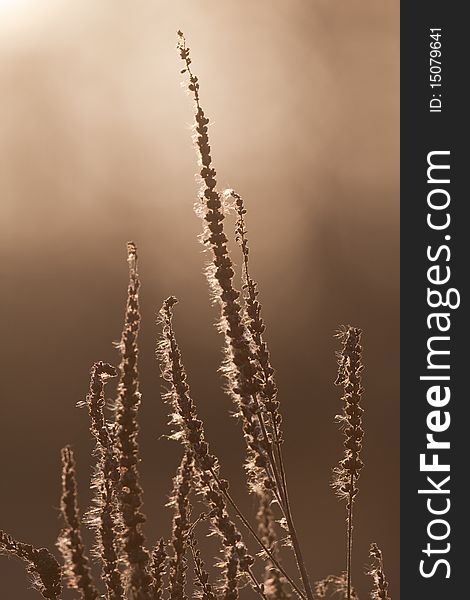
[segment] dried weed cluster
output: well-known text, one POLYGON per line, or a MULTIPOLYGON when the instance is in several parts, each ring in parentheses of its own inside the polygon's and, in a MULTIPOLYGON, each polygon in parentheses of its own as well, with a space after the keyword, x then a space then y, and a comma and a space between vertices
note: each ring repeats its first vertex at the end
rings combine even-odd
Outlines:
MULTIPOLYGON (((183 445, 183 458, 176 474, 170 503, 174 511, 171 540, 158 539, 152 549, 147 547, 142 527, 146 519, 142 509, 142 489, 139 482, 138 414, 140 403, 137 339, 140 325, 137 250, 133 243, 128 244, 129 284, 123 331, 118 348, 120 355, 119 369, 100 361, 92 366, 89 393, 81 406, 88 409, 91 432, 95 441, 95 470, 92 482, 94 501, 83 520, 95 533, 96 544, 92 554, 101 564, 102 590, 95 582, 81 534, 82 521, 78 504, 74 454, 70 446, 62 450, 62 484, 61 509, 64 525, 57 542, 62 559, 62 567, 50 551, 23 544, 0 531, 0 551, 24 560, 34 586, 46 599, 59 600, 63 582, 85 600, 104 598, 111 600, 187 600, 188 596, 205 600, 237 600, 242 587, 250 586, 254 593, 267 600, 287 600, 295 595, 302 600, 315 600, 335 593, 348 600, 358 598, 351 583, 353 508, 358 490, 358 478, 363 465, 360 456, 362 441, 361 330, 348 325, 338 335, 342 345, 338 358, 339 369, 336 384, 343 386, 343 414, 337 417, 345 436, 345 456, 334 471, 333 484, 338 494, 347 501, 347 556, 345 572, 311 584, 292 515, 283 452, 282 418, 275 375, 265 337, 257 284, 249 272, 249 248, 243 199, 233 190, 218 191, 208 134, 209 121, 201 106, 198 78, 193 74, 189 50, 180 31, 178 47, 195 105, 194 139, 199 158, 201 190, 196 208, 204 226, 201 240, 210 255, 206 273, 212 294, 220 308, 218 327, 224 338, 223 373, 238 416, 246 445, 247 488, 257 501, 257 523, 253 523, 240 511, 221 472, 220 462, 211 450, 191 392, 173 324, 174 296, 164 302, 157 319, 162 332, 156 352, 167 391, 164 396, 171 416, 171 437, 183 445), (208 521, 221 546, 220 575, 212 582, 196 540, 200 523, 208 521), (235 268, 227 247, 225 216, 229 207, 237 213, 235 238, 241 250, 243 291, 234 288, 235 268), (107 414, 105 390, 108 380, 119 377, 115 404, 107 414), (288 573, 282 562, 281 546, 287 546, 295 557, 298 573, 288 573), (188 569, 193 571, 194 585, 188 586, 188 569), (195 516, 196 503, 205 507, 195 516)), ((370 597, 389 600, 381 552, 374 543, 371 547, 373 589, 370 597)))

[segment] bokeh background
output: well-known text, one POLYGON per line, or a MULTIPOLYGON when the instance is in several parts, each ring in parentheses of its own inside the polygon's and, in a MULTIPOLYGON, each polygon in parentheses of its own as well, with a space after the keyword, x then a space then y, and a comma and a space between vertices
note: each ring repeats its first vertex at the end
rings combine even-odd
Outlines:
MULTIPOLYGON (((131 238, 139 245, 142 294, 141 368, 143 400, 141 419, 142 478, 149 521, 146 530, 149 542, 169 533, 171 510, 164 507, 181 449, 161 436, 169 431, 154 352, 158 332, 154 316, 165 296, 178 295, 176 326, 193 390, 211 442, 242 506, 251 514, 254 504, 244 491, 240 425, 228 415, 232 407, 220 386, 221 339, 213 325, 218 309, 211 306, 203 270, 205 258, 197 238, 201 225, 192 208, 197 192, 195 155, 191 140, 192 104, 182 87, 175 31, 183 28, 193 53, 193 66, 200 78, 203 104, 213 123, 210 132, 220 186, 236 188, 246 199, 254 276, 258 279, 285 418, 285 448, 294 510, 312 579, 342 571, 345 561, 345 506, 336 499, 329 485, 331 470, 342 454, 342 438, 333 418, 341 409, 340 391, 334 387, 336 341, 332 335, 341 322, 364 328, 365 380, 365 462, 356 511, 354 581, 363 599, 370 585, 363 573, 371 540, 382 546, 393 597, 399 599, 399 272, 399 87, 399 3, 364 0, 290 0, 166 2, 158 0, 41 0, 0 0, 0 60, 1 344, 0 525, 21 540, 52 547, 59 528, 59 449, 69 442, 75 448, 80 474, 82 508, 90 502, 91 444, 86 415, 74 406, 87 392, 89 369, 95 360, 117 361, 112 342, 120 338, 127 282, 125 242, 131 238)), ((38 593, 28 589, 22 564, 0 557, 0 598, 7 600, 32 600, 38 593)))

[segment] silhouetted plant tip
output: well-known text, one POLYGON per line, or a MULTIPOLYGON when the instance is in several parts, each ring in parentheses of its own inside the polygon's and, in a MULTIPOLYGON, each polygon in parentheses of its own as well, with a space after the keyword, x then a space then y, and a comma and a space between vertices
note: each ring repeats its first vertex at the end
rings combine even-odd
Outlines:
POLYGON ((64 561, 64 574, 69 588, 78 590, 83 600, 96 600, 99 595, 92 578, 88 559, 85 552, 80 529, 80 519, 77 496, 77 487, 75 471, 75 461, 72 449, 68 446, 61 450, 62 468, 62 484, 61 511, 65 526, 58 539, 57 545, 62 554, 64 561))
POLYGON ((382 552, 375 543, 372 543, 369 552, 369 557, 371 561, 371 565, 368 574, 372 577, 373 583, 373 588, 370 596, 372 600, 391 600, 391 599, 388 593, 388 583, 384 571, 382 552))
POLYGON ((363 410, 360 405, 363 389, 361 382, 363 369, 362 358, 362 348, 360 344, 362 332, 359 328, 353 327, 348 325, 340 329, 337 335, 342 344, 341 351, 337 354, 338 360, 338 373, 335 384, 343 387, 343 413, 335 418, 341 424, 345 437, 344 445, 345 454, 338 467, 334 469, 333 487, 340 498, 347 500, 347 600, 351 599, 351 570, 353 527, 353 506, 358 490, 357 483, 363 463, 360 457, 363 436, 362 421, 363 410))
POLYGON ((27 571, 31 577, 32 586, 40 592, 43 597, 49 600, 59 600, 62 590, 62 585, 61 580, 62 576, 61 569, 57 561, 50 551, 45 548, 36 549, 31 545, 20 542, 16 540, 0 529, 0 554, 5 554, 19 558, 25 563, 27 571))

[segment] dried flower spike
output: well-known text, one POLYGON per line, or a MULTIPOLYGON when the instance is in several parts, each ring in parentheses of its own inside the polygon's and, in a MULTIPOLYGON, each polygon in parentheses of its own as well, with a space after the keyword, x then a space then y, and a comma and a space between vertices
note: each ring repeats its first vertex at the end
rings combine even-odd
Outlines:
POLYGON ((194 595, 198 600, 218 600, 212 585, 209 581, 209 574, 206 569, 203 561, 201 557, 201 553, 197 546, 197 541, 194 535, 194 531, 192 529, 189 535, 188 542, 192 556, 194 565, 195 579, 194 584, 196 588, 194 595))
POLYGON ((337 335, 342 344, 342 348, 338 355, 338 373, 335 384, 343 387, 343 414, 336 416, 336 420, 341 424, 345 437, 344 445, 345 449, 345 455, 333 472, 334 476, 332 484, 340 498, 347 500, 347 600, 351 599, 351 573, 353 522, 353 506, 358 490, 357 483, 363 463, 360 457, 363 436, 362 421, 363 410, 360 405, 363 389, 361 382, 363 367, 362 362, 361 329, 347 325, 340 330, 337 335))
POLYGON ((57 543, 64 559, 64 572, 68 587, 79 591, 83 600, 95 600, 99 598, 99 594, 93 582, 87 557, 85 551, 80 530, 80 518, 77 499, 77 488, 75 470, 75 462, 72 449, 68 446, 61 450, 62 466, 62 484, 61 511, 65 524, 57 543))
POLYGON ((371 594, 371 600, 391 600, 391 599, 388 593, 388 583, 385 576, 383 562, 382 552, 375 543, 372 543, 370 547, 369 554, 371 561, 371 566, 368 573, 373 579, 373 588, 371 594))
POLYGON ((104 386, 108 379, 116 376, 118 371, 112 366, 102 362, 94 363, 91 373, 90 390, 86 400, 91 423, 90 429, 96 441, 95 453, 97 460, 92 484, 95 494, 93 508, 87 513, 87 521, 96 532, 96 544, 95 553, 102 562, 102 573, 107 591, 107 600, 121 600, 125 597, 119 567, 119 533, 121 517, 118 513, 116 487, 119 480, 119 467, 114 444, 114 440, 107 425, 104 414, 105 401, 104 386))
POLYGON ((210 453, 204 434, 203 423, 197 416, 195 404, 191 396, 186 374, 182 363, 181 354, 174 332, 172 322, 172 308, 177 302, 176 298, 170 297, 165 301, 159 314, 163 327, 163 337, 159 345, 157 353, 160 361, 163 379, 172 385, 165 398, 171 405, 173 410, 172 421, 178 427, 173 437, 181 441, 194 457, 195 464, 199 474, 199 488, 211 510, 211 518, 215 531, 222 539, 224 550, 224 559, 220 565, 224 574, 222 597, 226 600, 236 600, 238 596, 238 580, 241 574, 248 572, 254 559, 249 555, 241 535, 228 515, 225 498, 227 483, 218 477, 218 459, 210 453))
POLYGON ((127 244, 128 253, 129 275, 128 294, 124 326, 119 347, 121 355, 120 378, 118 389, 116 424, 116 441, 119 463, 120 478, 118 486, 123 525, 122 536, 122 546, 127 564, 126 581, 127 591, 131 600, 150 600, 151 594, 152 579, 149 573, 150 556, 144 545, 145 540, 142 530, 142 524, 147 520, 142 511, 142 489, 139 482, 138 463, 139 465, 138 427, 137 416, 141 401, 137 366, 138 356, 137 338, 140 324, 139 299, 138 295, 140 284, 137 269, 137 250, 133 241, 127 244))
POLYGON ((200 103, 198 78, 192 73, 189 51, 183 33, 179 32, 178 48, 189 78, 189 89, 193 96, 195 104, 195 143, 198 150, 201 182, 200 204, 196 207, 198 214, 202 217, 204 228, 201 240, 212 253, 212 261, 206 269, 207 278, 213 293, 221 308, 219 327, 225 337, 225 361, 222 369, 227 379, 231 395, 242 419, 244 435, 248 450, 248 459, 246 465, 252 490, 264 484, 264 474, 268 463, 268 459, 258 418, 259 407, 255 397, 260 385, 257 375, 257 368, 250 344, 249 335, 245 326, 242 309, 239 300, 240 294, 233 286, 234 268, 227 246, 227 238, 224 232, 224 221, 223 198, 216 188, 216 172, 212 165, 211 151, 208 134, 208 120, 205 115, 200 103))
POLYGON ((253 588, 257 593, 265 598, 263 588, 256 580, 251 570, 254 559, 248 552, 241 535, 227 513, 227 503, 231 506, 262 549, 300 597, 306 598, 299 587, 286 572, 267 546, 263 542, 238 508, 228 491, 228 482, 219 477, 219 464, 217 459, 209 450, 209 446, 205 439, 203 424, 197 415, 195 405, 190 393, 186 375, 181 358, 181 353, 174 332, 172 322, 172 308, 177 302, 176 298, 170 297, 165 301, 158 315, 163 326, 163 336, 157 348, 157 356, 160 361, 163 379, 170 384, 170 389, 164 398, 173 408, 172 422, 177 428, 171 437, 180 441, 193 452, 199 476, 198 487, 211 511, 210 515, 215 532, 221 537, 224 548, 224 560, 221 564, 225 580, 222 597, 228 599, 238 598, 237 583, 240 574, 247 574, 253 588), (238 561, 238 573, 235 568, 238 561))
MULTIPOLYGON (((340 598, 346 597, 347 593, 347 573, 343 572, 340 576, 332 575, 328 576, 322 580, 316 582, 314 586, 315 594, 316 599, 330 598, 338 596, 340 598)), ((351 586, 350 593, 351 600, 359 600, 355 589, 351 586)))
POLYGON ((11 536, 0 530, 0 554, 4 553, 19 558, 25 562, 27 570, 31 577, 33 587, 38 590, 45 599, 50 600, 59 600, 62 591, 61 578, 61 569, 55 557, 45 548, 37 549, 30 545, 15 540, 11 536))

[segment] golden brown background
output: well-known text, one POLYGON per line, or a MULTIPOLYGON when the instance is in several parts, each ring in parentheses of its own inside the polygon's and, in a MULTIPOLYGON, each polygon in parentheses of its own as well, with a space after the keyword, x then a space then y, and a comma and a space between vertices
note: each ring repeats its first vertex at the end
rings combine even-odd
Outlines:
MULTIPOLYGON (((175 31, 182 27, 192 49, 195 70, 201 79, 203 104, 212 121, 211 138, 220 185, 236 188, 246 198, 254 275, 258 278, 285 417, 286 451, 294 508, 311 575, 315 580, 345 568, 345 508, 329 489, 330 471, 342 454, 342 437, 332 419, 341 408, 339 389, 334 388, 336 342, 332 336, 339 323, 349 322, 365 329, 365 462, 356 512, 354 580, 364 599, 370 582, 362 574, 371 540, 382 546, 394 600, 399 598, 399 488, 398 121, 399 3, 370 0, 204 0, 183 2, 104 0, 0 0, 0 156, 2 323, 1 362, 0 525, 23 541, 52 546, 58 530, 59 448, 69 442, 74 446, 79 464, 82 508, 88 506, 91 444, 86 414, 73 407, 86 394, 89 370, 94 360, 117 361, 111 342, 120 338, 127 279, 124 242, 132 238, 139 246, 141 259, 143 328, 141 339, 143 480, 149 540, 168 534, 171 512, 164 507, 180 448, 159 437, 168 431, 154 355, 156 310, 170 292, 180 297, 176 325, 191 383, 213 447, 248 512, 253 506, 242 488, 240 425, 229 418, 230 400, 219 390, 220 337, 212 325, 218 312, 209 306, 202 248, 196 240, 201 225, 191 209, 197 192, 195 156, 190 137, 191 101, 181 89, 175 31)), ((1 600, 29 600, 39 596, 27 588, 22 564, 0 557, 1 600)))

